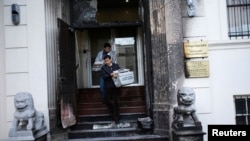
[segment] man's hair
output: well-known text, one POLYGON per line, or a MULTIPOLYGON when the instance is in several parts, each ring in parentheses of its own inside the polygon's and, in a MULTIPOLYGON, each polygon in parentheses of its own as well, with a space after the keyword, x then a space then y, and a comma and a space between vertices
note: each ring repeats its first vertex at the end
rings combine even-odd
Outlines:
POLYGON ((109 47, 111 47, 111 44, 109 43, 104 43, 104 48, 109 47))
POLYGON ((109 55, 105 55, 103 58, 104 60, 108 58, 109 59, 111 59, 111 56, 109 55))

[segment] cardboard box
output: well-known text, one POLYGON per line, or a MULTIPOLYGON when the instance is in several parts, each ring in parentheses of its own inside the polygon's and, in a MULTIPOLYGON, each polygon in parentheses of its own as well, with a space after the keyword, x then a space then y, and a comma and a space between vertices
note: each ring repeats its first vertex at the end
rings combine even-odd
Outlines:
POLYGON ((133 71, 120 71, 117 73, 117 77, 113 77, 113 80, 116 86, 116 87, 120 87, 126 85, 130 85, 128 84, 134 83, 134 75, 133 71))

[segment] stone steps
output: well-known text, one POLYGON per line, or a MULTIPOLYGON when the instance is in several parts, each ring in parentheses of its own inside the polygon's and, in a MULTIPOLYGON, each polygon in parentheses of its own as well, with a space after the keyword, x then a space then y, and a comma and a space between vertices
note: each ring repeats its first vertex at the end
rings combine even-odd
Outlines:
MULTIPOLYGON (((102 103, 102 98, 101 100, 100 92, 98 88, 92 89, 88 88, 90 89, 81 89, 79 90, 78 99, 77 114, 80 116, 100 115, 104 115, 108 114, 108 111, 106 105, 102 103)), ((146 113, 145 99, 144 92, 144 88, 141 86, 137 87, 123 87, 119 89, 120 112, 121 114, 130 113, 146 113)))
POLYGON ((138 118, 147 117, 146 111, 144 91, 144 87, 140 86, 138 87, 125 87, 120 89, 120 93, 119 97, 120 103, 120 122, 117 124, 115 124, 114 119, 109 115, 105 104, 103 104, 101 98, 99 89, 83 89, 79 90, 78 104, 77 113, 77 124, 71 127, 68 132, 68 140, 71 141, 125 141, 129 140, 140 141, 168 141, 168 137, 158 135, 154 135, 152 130, 145 130, 138 127, 138 118))
POLYGON ((137 117, 145 117, 145 115, 137 114, 139 115, 133 114, 135 115, 122 115, 120 121, 117 125, 112 119, 112 117, 107 116, 103 116, 98 118, 96 117, 92 119, 91 117, 82 117, 81 121, 77 123, 78 124, 70 128, 70 131, 68 131, 68 137, 70 141, 102 141, 124 141, 128 140, 143 141, 168 141, 168 137, 165 136, 155 135, 152 130, 145 130, 138 127, 137 117), (129 118, 126 117, 131 117, 129 118))
POLYGON ((102 137, 82 139, 70 139, 67 141, 129 141, 127 140, 132 141, 168 141, 168 137, 166 137, 158 135, 137 135, 135 136, 116 137, 106 137, 104 138, 102 137))

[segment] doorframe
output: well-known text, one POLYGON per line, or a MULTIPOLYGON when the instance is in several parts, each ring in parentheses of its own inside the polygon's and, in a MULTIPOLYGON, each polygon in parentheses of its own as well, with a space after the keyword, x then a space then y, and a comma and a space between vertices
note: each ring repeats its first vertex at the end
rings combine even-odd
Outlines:
MULTIPOLYGON (((143 55, 144 57, 143 50, 144 47, 143 42, 143 37, 142 28, 144 27, 137 27, 136 30, 136 46, 137 56, 138 74, 138 83, 134 84, 131 84, 124 87, 135 86, 142 86, 144 85, 144 68, 143 55), (142 72, 143 74, 142 74, 138 72, 142 72)), ((92 85, 92 70, 91 65, 92 67, 91 60, 92 59, 88 59, 88 61, 85 61, 89 64, 83 64, 87 66, 87 72, 82 71, 84 72, 81 73, 88 73, 82 75, 86 77, 86 78, 83 83, 85 83, 86 88, 99 88, 99 85, 92 85)), ((110 43, 111 41, 112 50, 116 51, 115 48, 114 41, 115 35, 114 37, 114 32, 113 32, 115 27, 113 28, 111 28, 111 37, 110 43)), ((88 33, 87 40, 85 41, 89 42, 87 44, 88 47, 86 48, 91 51, 90 43, 89 30, 87 30, 87 35, 88 33)), ((91 54, 88 50, 87 58, 91 58, 91 54)), ((77 37, 76 38, 77 40, 77 37)))

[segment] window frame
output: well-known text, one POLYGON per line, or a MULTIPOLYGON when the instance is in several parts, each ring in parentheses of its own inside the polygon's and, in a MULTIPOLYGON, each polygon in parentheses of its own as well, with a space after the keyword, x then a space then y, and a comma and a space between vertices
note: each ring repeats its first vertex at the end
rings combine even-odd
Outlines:
POLYGON ((250 38, 250 0, 226 0, 227 17, 228 29, 228 37, 231 39, 237 39, 241 38, 242 39, 246 38, 250 38), (244 3, 245 2, 247 3, 244 3))
POLYGON ((235 119, 236 125, 243 125, 241 124, 239 123, 241 122, 236 120, 242 117, 246 118, 245 119, 244 123, 245 123, 244 125, 250 125, 250 94, 248 95, 235 95, 233 96, 234 98, 235 114, 235 119), (236 101, 237 99, 244 100, 242 104, 246 105, 245 106, 245 112, 243 109, 244 113, 242 111, 241 115, 239 112, 238 114, 236 101))

